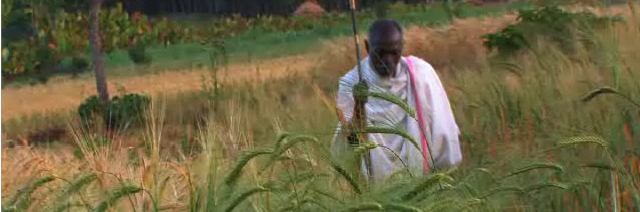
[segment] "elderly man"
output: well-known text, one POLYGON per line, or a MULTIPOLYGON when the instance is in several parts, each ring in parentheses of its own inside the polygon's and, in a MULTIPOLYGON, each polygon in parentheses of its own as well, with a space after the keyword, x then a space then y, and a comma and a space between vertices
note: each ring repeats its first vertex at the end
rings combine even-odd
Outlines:
MULTIPOLYGON (((450 106, 447 95, 437 74, 430 64, 417 57, 411 56, 402 57, 404 40, 402 28, 395 20, 378 20, 371 25, 368 39, 364 43, 369 56, 361 61, 362 75, 368 86, 370 91, 391 94, 406 101, 415 112, 415 119, 399 106, 386 100, 369 97, 365 105, 366 121, 368 126, 390 127, 402 130, 414 139, 419 146, 419 150, 413 143, 399 135, 391 134, 372 133, 368 134, 368 141, 377 143, 378 147, 370 150, 370 167, 367 167, 368 161, 362 160, 362 172, 373 180, 378 181, 384 179, 396 171, 406 170, 415 175, 431 172, 435 169, 451 168, 459 163, 462 159, 458 137, 459 131, 450 106)), ((354 107, 355 103, 352 90, 359 80, 357 66, 340 79, 339 91, 337 99, 337 106, 349 123, 353 122, 354 107)), ((353 141, 354 136, 342 133, 345 128, 339 124, 337 132, 332 145, 332 152, 336 154, 349 150, 349 143, 353 141)))

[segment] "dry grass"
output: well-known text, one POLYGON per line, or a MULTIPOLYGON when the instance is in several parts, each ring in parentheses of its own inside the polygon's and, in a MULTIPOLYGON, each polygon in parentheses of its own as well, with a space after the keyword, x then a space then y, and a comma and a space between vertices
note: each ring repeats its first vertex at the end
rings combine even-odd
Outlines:
MULTIPOLYGON (((617 154, 608 159, 600 149, 584 145, 552 152, 547 150, 569 136, 598 134, 606 138, 613 152, 634 151, 633 143, 640 138, 635 130, 630 133, 623 131, 624 118, 620 111, 630 110, 624 102, 617 99, 602 97, 587 104, 578 104, 577 100, 596 87, 618 82, 620 90, 637 99, 640 86, 637 82, 640 56, 640 31, 635 24, 619 24, 595 36, 601 42, 602 55, 583 52, 575 58, 571 58, 543 42, 538 48, 540 52, 529 52, 504 63, 512 64, 515 70, 489 64, 478 36, 511 21, 512 16, 503 19, 471 20, 460 20, 448 30, 410 28, 407 32, 411 44, 407 50, 426 59, 442 72, 451 71, 445 81, 456 117, 462 132, 462 145, 466 167, 491 167, 492 174, 509 176, 511 170, 522 167, 523 163, 535 160, 567 164, 563 180, 597 179, 577 166, 594 161, 611 161, 619 165, 622 161, 617 154), (615 64, 621 72, 617 79, 612 75, 615 64), (462 50, 454 49, 458 44, 462 50)), ((266 84, 249 91, 219 112, 224 120, 212 116, 209 121, 215 123, 198 130, 198 141, 204 145, 206 154, 183 158, 179 163, 155 148, 148 158, 138 154, 142 159, 132 159, 127 150, 116 149, 95 153, 82 159, 74 157, 71 149, 2 149, 2 198, 6 197, 37 177, 49 173, 69 180, 81 173, 100 173, 100 182, 83 193, 98 198, 101 192, 118 186, 119 182, 105 172, 113 173, 128 181, 152 190, 166 190, 161 198, 163 207, 175 207, 175 211, 185 211, 193 188, 188 177, 193 177, 194 184, 205 181, 207 172, 226 173, 244 148, 264 147, 280 128, 297 132, 314 132, 322 143, 330 140, 333 125, 337 121, 319 100, 311 98, 313 91, 306 81, 277 81, 276 85, 266 84), (169 177, 166 189, 161 189, 149 182, 161 182, 164 177, 169 177), (293 97, 284 100, 278 97, 284 93, 293 97), (268 86, 278 86, 286 88, 275 89, 268 86), (306 89, 311 92, 299 92, 306 89)), ((336 87, 337 78, 353 66, 354 58, 343 57, 352 54, 350 40, 339 40, 328 44, 323 53, 319 83, 328 87, 336 87)), ((522 203, 508 197, 479 205, 519 211, 536 208, 535 203, 544 204, 563 202, 561 195, 571 195, 570 205, 566 199, 564 209, 581 207, 570 191, 530 199, 522 203)), ((252 161, 244 171, 247 186, 259 185, 302 167, 292 163, 269 173, 260 171, 260 164, 252 161)), ((534 171, 527 175, 508 180, 503 188, 557 180, 554 175, 540 171, 534 171)), ((269 206, 277 196, 256 195, 245 204, 256 211, 273 211, 277 206, 269 206)), ((331 191, 333 195, 348 199, 351 194, 347 188, 331 184, 337 181, 316 186, 331 191)), ((625 176, 627 193, 638 194, 638 171, 625 176)), ((148 203, 148 196, 137 194, 132 197, 136 209, 148 203)), ((145 136, 144 143, 160 146, 159 136, 145 136)), ((474 189, 484 192, 491 183, 478 183, 474 189)), ((118 202, 121 210, 130 209, 129 199, 118 202)), ((302 161, 304 150, 287 155, 302 161)), ((620 197, 628 206, 631 202, 628 195, 620 197)), ((317 173, 324 173, 322 169, 308 164, 317 173)), ((639 170, 638 160, 635 156, 632 166, 639 170)), ((82 140, 91 136, 84 134, 76 140, 82 140)), ((557 165, 544 165, 558 170, 557 165)), ((216 182, 222 181, 222 177, 217 177, 216 182)), ((167 106, 169 110, 179 106, 167 106)), ((608 198, 603 204, 610 205, 608 198)))
MULTIPOLYGON (((476 18, 456 20, 453 24, 439 28, 427 28, 415 26, 408 27, 405 31, 405 39, 406 41, 404 53, 407 55, 412 55, 420 57, 428 61, 440 73, 445 73, 454 68, 460 68, 479 69, 486 61, 487 52, 482 43, 482 35, 489 33, 495 32, 510 23, 515 22, 515 15, 509 14, 501 17, 492 17, 476 18)), ((337 86, 337 79, 353 68, 356 60, 354 53, 355 52, 352 38, 346 37, 326 42, 321 52, 322 60, 320 72, 315 75, 319 77, 319 82, 324 88, 337 86)), ((363 53, 366 57, 366 53, 362 47, 363 53)))
MULTIPOLYGON (((96 93, 94 79, 89 78, 78 80, 53 80, 45 85, 38 85, 30 87, 10 88, 4 88, 2 98, 2 121, 19 117, 26 114, 53 112, 68 109, 74 109, 86 98, 96 93)), ((117 94, 121 87, 129 93, 163 94, 197 90, 202 88, 202 76, 209 76, 208 70, 190 70, 188 71, 165 72, 160 74, 108 79, 109 89, 112 94, 117 94)), ((235 83, 249 81, 261 81, 269 79, 276 79, 299 73, 304 73, 313 67, 315 60, 312 55, 299 55, 261 61, 257 61, 253 64, 241 64, 229 66, 226 72, 221 73, 222 83, 235 83)))

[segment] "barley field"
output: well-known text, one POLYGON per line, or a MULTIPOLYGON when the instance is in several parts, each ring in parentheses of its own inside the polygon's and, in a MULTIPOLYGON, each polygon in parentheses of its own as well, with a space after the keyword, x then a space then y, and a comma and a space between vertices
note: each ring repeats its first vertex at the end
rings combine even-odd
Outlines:
POLYGON ((93 90, 90 80, 64 81, 28 88, 3 88, 2 107, 2 211, 640 211, 640 22, 631 3, 607 9, 593 9, 599 14, 615 13, 623 17, 625 21, 611 23, 600 29, 578 31, 580 39, 569 52, 543 37, 525 50, 505 58, 484 49, 482 36, 499 30, 517 21, 515 13, 492 17, 457 19, 449 25, 440 27, 410 26, 406 29, 406 53, 424 58, 436 68, 447 90, 461 134, 463 164, 455 169, 423 176, 410 176, 401 172, 382 184, 370 185, 364 182, 350 166, 332 157, 328 150, 338 120, 334 108, 338 79, 355 64, 354 48, 350 37, 339 37, 323 41, 320 49, 311 53, 219 68, 222 78, 220 84, 212 83, 208 70, 184 73, 176 72, 111 80, 112 85, 122 84, 127 92, 149 93, 153 95, 142 125, 112 131, 102 127, 84 128, 71 111, 85 96, 76 91, 93 90), (32 131, 39 129, 55 129, 61 132, 57 142, 34 143, 32 131), (37 116, 13 115, 43 112, 37 116), (45 111, 54 107, 58 112, 45 111))

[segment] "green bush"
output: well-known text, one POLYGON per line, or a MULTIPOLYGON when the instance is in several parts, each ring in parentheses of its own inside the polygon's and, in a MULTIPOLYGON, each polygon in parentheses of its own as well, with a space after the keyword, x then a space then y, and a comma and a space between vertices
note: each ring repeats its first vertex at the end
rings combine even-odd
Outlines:
POLYGON ((147 65, 151 63, 152 62, 152 58, 146 51, 146 49, 144 45, 140 44, 132 47, 128 48, 128 55, 131 60, 132 61, 136 64, 141 65, 147 65))
POLYGON ((389 9, 390 8, 390 4, 388 0, 382 0, 380 1, 376 1, 373 6, 373 10, 375 11, 375 16, 380 19, 387 18, 389 9))
POLYGON ((71 59, 71 67, 72 75, 75 77, 80 73, 87 71, 89 67, 89 63, 87 58, 80 56, 76 56, 71 59))
POLYGON ((561 47, 563 51, 569 52, 573 51, 576 40, 580 41, 586 39, 578 37, 579 35, 584 36, 589 33, 577 33, 580 32, 590 32, 594 28, 599 28, 604 26, 608 23, 622 20, 618 17, 600 17, 590 12, 568 12, 556 6, 546 6, 535 9, 527 9, 519 10, 518 22, 514 24, 509 25, 498 32, 484 35, 485 40, 484 45, 489 50, 497 49, 500 55, 510 55, 527 47, 538 38, 543 38, 547 41, 550 41, 561 47))
POLYGON ((106 127, 110 129, 123 128, 130 126, 137 126, 143 124, 144 118, 144 113, 150 103, 150 99, 149 97, 137 94, 127 94, 123 96, 114 96, 108 103, 102 103, 96 96, 92 96, 85 100, 78 108, 78 112, 82 125, 86 127, 91 126, 95 126, 95 120, 98 119, 103 121, 106 127))
POLYGON ((78 110, 78 114, 81 122, 83 126, 87 126, 95 124, 92 122, 96 119, 96 115, 102 113, 100 112, 104 109, 100 101, 97 96, 91 96, 83 101, 79 107, 78 110))
POLYGON ((482 37, 486 39, 484 43, 485 47, 490 50, 497 49, 500 55, 511 55, 526 46, 528 46, 528 43, 523 34, 515 25, 509 25, 497 33, 488 34, 482 37))
MULTIPOLYGON (((10 81, 16 78, 31 77, 37 77, 44 81, 48 78, 47 74, 51 74, 55 69, 50 67, 60 66, 60 60, 71 58, 90 49, 89 40, 89 13, 79 13, 75 14, 62 11, 55 13, 42 9, 36 12, 43 13, 27 23, 40 23, 38 24, 30 24, 31 31, 38 32, 19 36, 7 37, 3 30, 3 37, 12 38, 7 42, 2 42, 2 72, 3 80, 10 81)), ((205 30, 210 28, 202 28, 202 32, 169 21, 165 18, 151 20, 146 16, 138 13, 128 14, 119 3, 117 7, 105 9, 100 13, 100 41, 103 53, 108 53, 120 49, 125 50, 129 49, 130 56, 136 64, 147 64, 151 62, 150 58, 146 54, 142 45, 189 43, 197 41, 203 44, 215 39, 214 35, 205 30)))

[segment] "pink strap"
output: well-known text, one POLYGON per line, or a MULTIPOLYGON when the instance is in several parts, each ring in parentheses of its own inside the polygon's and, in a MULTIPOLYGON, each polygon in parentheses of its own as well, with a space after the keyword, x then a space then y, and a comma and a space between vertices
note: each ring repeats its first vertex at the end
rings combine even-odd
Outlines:
POLYGON ((422 108, 419 100, 415 82, 415 78, 416 74, 415 75, 414 67, 412 62, 408 56, 405 57, 409 70, 412 89, 415 97, 416 107, 418 119, 417 119, 420 126, 422 149, 423 147, 423 161, 424 159, 423 168, 423 172, 426 173, 429 171, 429 165, 428 158, 429 150, 427 140, 424 132, 425 126, 422 113, 422 108))

